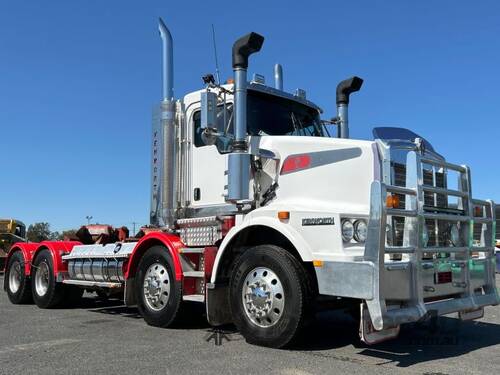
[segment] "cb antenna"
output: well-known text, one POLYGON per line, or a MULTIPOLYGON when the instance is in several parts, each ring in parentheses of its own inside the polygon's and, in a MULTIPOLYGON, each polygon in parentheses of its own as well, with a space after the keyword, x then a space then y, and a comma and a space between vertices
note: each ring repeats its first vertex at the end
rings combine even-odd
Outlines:
POLYGON ((217 51, 216 42, 215 31, 214 24, 212 24, 212 33, 214 52, 215 60, 216 74, 217 84, 220 85, 220 77, 219 68, 217 51))

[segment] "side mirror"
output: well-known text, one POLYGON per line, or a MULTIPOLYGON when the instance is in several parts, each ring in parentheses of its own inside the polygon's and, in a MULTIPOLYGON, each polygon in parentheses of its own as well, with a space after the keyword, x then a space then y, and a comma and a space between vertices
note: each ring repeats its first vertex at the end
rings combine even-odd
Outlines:
POLYGON ((201 118, 202 138, 205 144, 211 145, 215 144, 217 131, 217 95, 213 92, 206 91, 201 93, 201 118))
POLYGON ((219 154, 224 154, 232 152, 233 148, 232 147, 233 136, 229 134, 226 134, 225 124, 224 122, 231 119, 226 119, 223 109, 222 112, 217 105, 217 93, 206 91, 201 93, 201 130, 202 128, 201 138, 206 145, 214 145, 217 147, 219 154))

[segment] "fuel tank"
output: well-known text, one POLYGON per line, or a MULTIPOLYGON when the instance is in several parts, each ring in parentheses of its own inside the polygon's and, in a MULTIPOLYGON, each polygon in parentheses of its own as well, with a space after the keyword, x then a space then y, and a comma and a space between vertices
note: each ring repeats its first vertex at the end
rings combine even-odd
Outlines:
POLYGON ((82 281, 105 282, 124 282, 123 269, 123 265, 128 259, 134 248, 137 243, 113 243, 115 244, 97 245, 85 245, 75 246, 70 254, 62 257, 68 262, 68 273, 69 279, 82 281))

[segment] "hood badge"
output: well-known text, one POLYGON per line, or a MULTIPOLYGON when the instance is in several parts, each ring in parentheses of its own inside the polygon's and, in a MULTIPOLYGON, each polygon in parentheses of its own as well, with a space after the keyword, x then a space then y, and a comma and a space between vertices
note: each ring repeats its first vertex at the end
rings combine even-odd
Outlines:
POLYGON ((335 221, 334 217, 320 217, 316 218, 303 218, 302 221, 302 226, 324 225, 335 225, 335 221))

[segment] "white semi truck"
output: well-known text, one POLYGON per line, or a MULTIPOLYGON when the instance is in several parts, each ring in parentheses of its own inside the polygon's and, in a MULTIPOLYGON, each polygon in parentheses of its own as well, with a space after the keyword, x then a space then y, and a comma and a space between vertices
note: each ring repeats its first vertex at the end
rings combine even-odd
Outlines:
POLYGON ((276 65, 274 87, 267 86, 260 74, 248 81, 247 72, 249 57, 260 50, 265 38, 253 32, 235 41, 232 52, 234 83, 218 84, 210 74, 204 77, 205 88, 175 100, 173 92, 173 42, 169 30, 160 19, 159 29, 163 44, 163 99, 154 116, 152 136, 151 225, 141 237, 115 242, 83 245, 81 241, 52 241, 14 244, 9 252, 4 287, 12 303, 25 303, 32 300, 43 309, 80 299, 84 290, 119 292, 127 305, 136 305, 148 324, 167 328, 182 316, 187 300, 205 304, 207 319, 214 327, 233 322, 249 343, 283 348, 300 335, 318 307, 353 308, 360 312, 360 336, 369 344, 396 336, 401 324, 418 321, 432 315, 458 313, 463 320, 482 317, 484 306, 499 304, 494 276, 495 215, 493 202, 473 199, 469 167, 449 163, 423 138, 404 128, 375 128, 373 141, 349 139, 348 108, 350 95, 360 89, 363 81, 356 76, 341 82, 336 90, 337 117, 329 121, 321 120, 321 108, 307 100, 303 89, 291 94, 283 90, 282 66, 276 65), (481 225, 479 238, 474 238, 474 226, 481 225))

